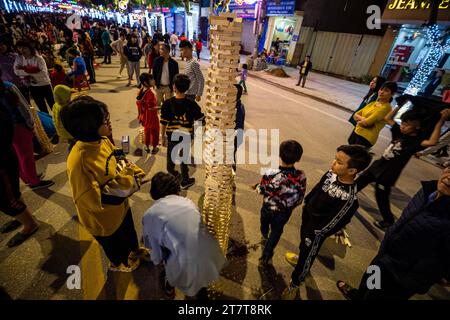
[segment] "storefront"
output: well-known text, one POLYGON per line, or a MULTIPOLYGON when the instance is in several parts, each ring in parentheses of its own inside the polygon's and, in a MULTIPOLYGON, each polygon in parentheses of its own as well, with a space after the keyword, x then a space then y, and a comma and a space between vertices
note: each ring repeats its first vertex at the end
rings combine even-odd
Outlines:
POLYGON ((303 19, 302 15, 299 11, 295 11, 295 1, 283 0, 278 1, 268 1, 267 4, 266 14, 269 18, 266 22, 263 33, 265 35, 264 48, 269 52, 275 50, 279 56, 284 56, 288 63, 293 57, 303 19))
MULTIPOLYGON (((421 1, 412 1, 408 7, 405 1, 390 0, 382 16, 382 23, 388 23, 394 35, 391 47, 387 54, 385 63, 380 74, 390 81, 396 81, 401 89, 405 89, 430 51, 430 46, 426 32, 422 25, 427 21, 430 11, 425 4, 423 6, 421 1)), ((419 92, 423 94, 426 86, 438 76, 437 70, 445 70, 445 74, 440 81, 440 83, 432 93, 435 96, 442 96, 443 88, 450 84, 450 49, 448 49, 440 59, 433 73, 419 92)), ((443 0, 440 6, 438 18, 438 23, 439 29, 443 35, 450 24, 450 0, 443 0)), ((447 39, 443 39, 443 41, 447 40, 450 36, 447 34, 447 39)))
POLYGON ((232 0, 229 7, 231 12, 237 13, 238 17, 243 19, 243 25, 241 41, 242 47, 242 53, 250 54, 254 51, 257 37, 256 32, 256 20, 258 8, 261 4, 258 0, 232 0))

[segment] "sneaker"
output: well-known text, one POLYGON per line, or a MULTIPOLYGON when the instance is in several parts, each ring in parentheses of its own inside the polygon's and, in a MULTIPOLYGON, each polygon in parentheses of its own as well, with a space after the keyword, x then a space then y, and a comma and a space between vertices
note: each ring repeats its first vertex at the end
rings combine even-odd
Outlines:
POLYGON ((147 153, 150 153, 150 148, 147 146, 145 146, 144 149, 147 153))
POLYGON ((39 184, 32 186, 31 184, 30 187, 32 190, 36 190, 44 188, 47 188, 55 184, 55 182, 51 180, 41 180, 39 184))
POLYGON ((122 75, 120 74, 116 77, 120 79, 121 77, 122 79, 122 75))
POLYGON ((299 256, 296 254, 292 252, 287 252, 285 255, 285 259, 288 263, 294 267, 296 267, 298 260, 299 256))
POLYGON ((128 261, 128 265, 126 265, 122 263, 118 266, 116 266, 112 263, 110 263, 109 270, 115 272, 123 272, 127 273, 131 272, 135 270, 139 267, 140 263, 140 261, 139 259, 133 260, 129 259, 128 261))
POLYGON ((299 299, 300 296, 299 291, 299 287, 290 282, 289 286, 283 291, 282 296, 281 295, 282 300, 294 300, 299 299))
POLYGON ((157 147, 153 148, 153 150, 151 152, 153 155, 158 153, 159 152, 159 148, 157 147))
POLYGON ((375 220, 374 225, 382 231, 384 232, 394 223, 384 221, 384 220, 380 221, 376 221, 375 220))
POLYGON ((131 252, 129 256, 129 260, 140 260, 148 262, 150 262, 150 250, 144 247, 138 247, 140 248, 135 251, 131 252))
POLYGON ((181 189, 183 190, 187 189, 193 185, 195 184, 195 178, 189 178, 187 181, 183 182, 181 182, 181 189))
POLYGON ((130 87, 131 85, 131 83, 127 83, 126 87, 130 87))

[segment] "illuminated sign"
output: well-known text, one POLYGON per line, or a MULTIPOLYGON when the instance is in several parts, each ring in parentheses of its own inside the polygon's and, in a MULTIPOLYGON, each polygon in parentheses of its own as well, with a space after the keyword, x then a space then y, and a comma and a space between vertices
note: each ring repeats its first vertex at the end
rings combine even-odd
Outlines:
MULTIPOLYGON (((388 5, 388 9, 393 10, 406 10, 415 9, 413 10, 420 9, 430 9, 430 2, 428 1, 406 0, 393 0, 392 3, 388 5)), ((450 0, 442 0, 442 1, 439 6, 439 9, 447 9, 449 8, 450 0)))

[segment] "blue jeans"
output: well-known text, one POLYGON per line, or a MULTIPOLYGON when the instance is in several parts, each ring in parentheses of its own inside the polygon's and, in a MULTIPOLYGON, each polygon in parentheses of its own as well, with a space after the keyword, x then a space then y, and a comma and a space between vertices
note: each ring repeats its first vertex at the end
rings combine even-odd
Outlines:
POLYGON ((276 211, 271 210, 263 205, 261 209, 261 214, 260 219, 261 225, 260 229, 263 237, 268 239, 264 248, 262 256, 265 259, 269 259, 273 256, 274 250, 280 239, 285 225, 288 221, 291 215, 292 210, 282 212, 276 211))

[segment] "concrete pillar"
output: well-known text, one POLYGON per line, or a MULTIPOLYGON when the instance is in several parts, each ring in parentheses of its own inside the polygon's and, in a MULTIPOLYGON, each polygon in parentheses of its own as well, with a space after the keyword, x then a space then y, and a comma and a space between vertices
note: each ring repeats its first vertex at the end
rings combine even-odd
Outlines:
POLYGON ((288 51, 287 62, 296 64, 299 62, 293 61, 292 61, 294 57, 298 58, 294 60, 298 60, 301 53, 296 51, 301 51, 302 46, 298 45, 298 41, 300 37, 300 31, 302 26, 303 18, 303 11, 295 11, 295 16, 297 19, 296 25, 295 25, 293 33, 293 38, 297 38, 295 42, 291 40, 290 45, 288 51))
POLYGON ((369 70, 369 74, 373 76, 379 75, 381 72, 389 56, 390 51, 398 33, 398 30, 391 26, 390 25, 387 29, 385 34, 378 48, 373 62, 369 70))
POLYGON ((269 53, 270 51, 271 45, 273 40, 273 36, 274 32, 275 24, 276 17, 271 16, 269 19, 266 35, 266 39, 265 42, 264 47, 269 53))

